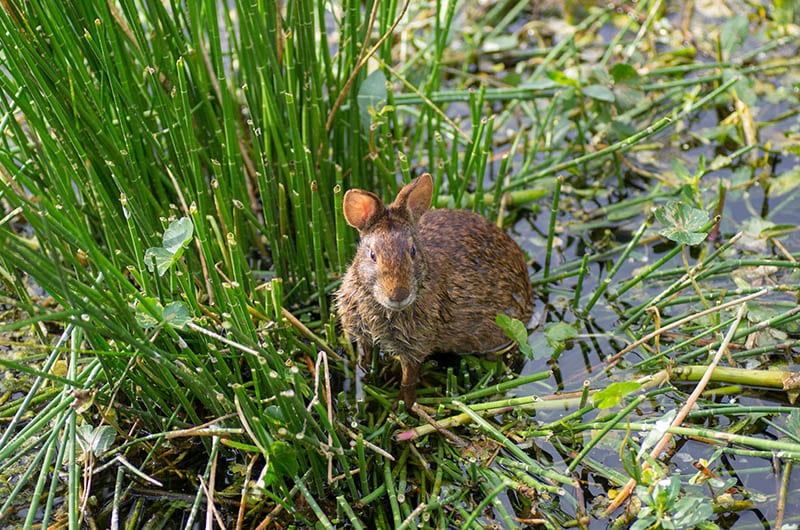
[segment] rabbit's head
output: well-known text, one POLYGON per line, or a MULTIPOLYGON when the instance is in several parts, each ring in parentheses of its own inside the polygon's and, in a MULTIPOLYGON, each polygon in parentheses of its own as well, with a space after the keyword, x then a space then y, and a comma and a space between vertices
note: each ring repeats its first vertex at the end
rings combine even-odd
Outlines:
POLYGON ((356 189, 350 190, 344 195, 343 212, 347 223, 358 230, 361 238, 358 250, 353 264, 358 270, 358 276, 381 306, 396 311, 404 309, 414 302, 421 284, 425 279, 427 272, 425 253, 416 234, 416 223, 430 207, 433 187, 432 180, 429 174, 425 174, 403 188, 394 201, 388 206, 374 193, 356 189))

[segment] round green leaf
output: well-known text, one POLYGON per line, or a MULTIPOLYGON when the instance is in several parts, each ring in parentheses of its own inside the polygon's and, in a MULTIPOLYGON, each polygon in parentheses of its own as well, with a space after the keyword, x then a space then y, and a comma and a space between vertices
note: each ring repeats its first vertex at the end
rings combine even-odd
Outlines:
POLYGON ((172 254, 176 254, 182 247, 190 241, 193 235, 193 224, 190 218, 183 217, 172 222, 164 233, 163 238, 163 248, 172 254))
POLYGON ((387 99, 386 78, 382 70, 376 70, 369 75, 361 84, 358 92, 357 99, 362 127, 367 131, 374 121, 374 117, 379 115, 387 99))
POLYGON ((664 206, 658 207, 654 212, 657 220, 666 226, 658 232, 666 238, 678 243, 692 246, 700 243, 706 238, 707 233, 701 231, 708 222, 709 217, 706 212, 681 202, 673 201, 664 206))
POLYGON ((179 302, 171 302, 164 308, 163 315, 165 323, 166 323, 177 329, 184 329, 187 323, 191 320, 191 316, 183 303, 179 302))
POLYGON ((500 313, 496 317, 496 323, 510 339, 517 343, 521 353, 528 358, 533 358, 533 353, 532 349, 527 342, 528 338, 528 332, 524 324, 520 321, 505 314, 500 313))
POLYGON ((554 348, 577 336, 577 330, 571 325, 563 322, 559 322, 546 325, 544 330, 547 341, 554 348))
POLYGON ((147 267, 150 272, 154 272, 154 266, 157 271, 159 276, 163 276, 172 264, 173 263, 175 254, 162 247, 152 247, 145 250, 144 259, 147 267))
POLYGON ((625 82, 638 81, 639 75, 635 68, 628 64, 622 63, 617 63, 610 69, 610 73, 615 83, 625 82))

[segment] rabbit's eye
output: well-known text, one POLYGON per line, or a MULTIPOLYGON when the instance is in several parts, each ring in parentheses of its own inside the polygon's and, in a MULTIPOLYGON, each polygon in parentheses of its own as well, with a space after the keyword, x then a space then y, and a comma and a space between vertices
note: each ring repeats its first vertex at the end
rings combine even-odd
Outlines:
POLYGON ((374 251, 370 249, 369 252, 370 259, 374 262, 378 261, 377 260, 376 255, 374 251))
POLYGON ((416 253, 416 249, 414 245, 412 245, 410 249, 410 255, 413 259, 415 257, 416 253))

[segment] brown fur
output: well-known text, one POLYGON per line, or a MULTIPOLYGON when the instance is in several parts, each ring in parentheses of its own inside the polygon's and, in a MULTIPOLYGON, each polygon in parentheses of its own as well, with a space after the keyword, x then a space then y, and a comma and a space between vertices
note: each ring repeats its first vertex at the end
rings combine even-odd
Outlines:
POLYGON ((519 247, 506 233, 477 214, 462 210, 429 210, 433 188, 430 174, 424 174, 404 187, 388 207, 374 194, 361 190, 350 190, 344 196, 344 214, 348 223, 359 230, 361 240, 355 257, 336 296, 337 309, 344 330, 357 340, 365 356, 362 362, 368 364, 373 346, 378 345, 385 354, 399 358, 402 369, 401 398, 409 408, 415 400, 419 366, 433 352, 467 353, 492 351, 508 343, 508 339, 495 322, 497 313, 505 313, 524 322, 529 321, 533 308, 532 291, 523 254, 519 247))

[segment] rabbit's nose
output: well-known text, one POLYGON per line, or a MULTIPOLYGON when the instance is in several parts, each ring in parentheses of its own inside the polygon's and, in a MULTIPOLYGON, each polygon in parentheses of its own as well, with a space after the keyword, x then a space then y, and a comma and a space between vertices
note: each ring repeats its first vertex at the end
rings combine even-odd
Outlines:
POLYGON ((409 296, 410 292, 408 288, 404 286, 395 286, 389 294, 390 301, 397 303, 401 303, 407 300, 409 296))

